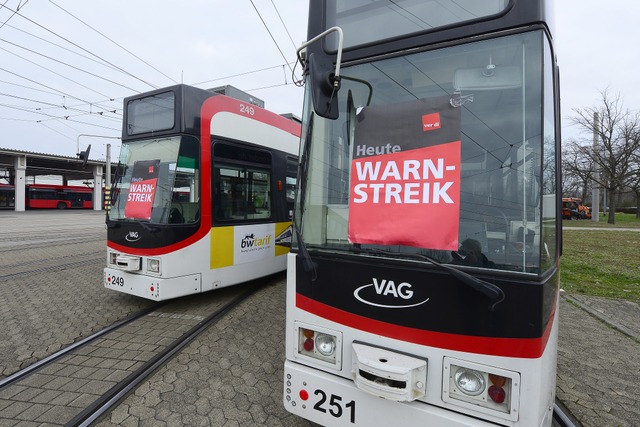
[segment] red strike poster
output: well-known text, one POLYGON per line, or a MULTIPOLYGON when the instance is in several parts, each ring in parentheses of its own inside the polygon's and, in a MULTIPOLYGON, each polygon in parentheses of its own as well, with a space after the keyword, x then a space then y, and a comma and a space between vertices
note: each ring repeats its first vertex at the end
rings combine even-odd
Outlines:
POLYGON ((151 216, 159 169, 160 160, 147 160, 145 161, 137 161, 134 163, 127 201, 125 207, 125 218, 145 219, 149 220, 151 216))
POLYGON ((415 247, 445 250, 457 250, 460 206, 460 172, 461 156, 460 127, 460 109, 450 106, 450 95, 393 105, 366 107, 357 115, 351 170, 351 180, 348 225, 348 236, 351 243, 368 244, 405 245, 415 247))

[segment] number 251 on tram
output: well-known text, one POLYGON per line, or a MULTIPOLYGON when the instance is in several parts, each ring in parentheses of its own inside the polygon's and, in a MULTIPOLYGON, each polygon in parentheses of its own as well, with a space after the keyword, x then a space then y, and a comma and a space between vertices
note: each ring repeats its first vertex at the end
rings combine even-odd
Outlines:
POLYGON ((347 426, 550 426, 554 408, 558 322, 559 230, 559 129, 558 74, 553 46, 550 0, 334 1, 310 1, 308 41, 297 51, 304 68, 306 86, 293 243, 287 270, 286 352, 283 403, 288 411, 320 424, 347 426))
POLYGON ((186 85, 177 85, 125 99, 122 143, 110 210, 107 217, 108 237, 107 266, 104 271, 104 287, 153 300, 163 300, 225 287, 285 270, 288 247, 275 244, 281 240, 290 240, 300 131, 299 123, 244 101, 186 85))

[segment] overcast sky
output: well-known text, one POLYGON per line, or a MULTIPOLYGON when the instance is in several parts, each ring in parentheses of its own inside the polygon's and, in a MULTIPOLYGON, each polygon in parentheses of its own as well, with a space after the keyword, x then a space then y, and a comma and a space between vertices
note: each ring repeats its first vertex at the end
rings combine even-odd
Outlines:
MULTIPOLYGON (((292 84, 291 68, 295 59, 295 50, 306 38, 307 0, 188 0, 121 0, 99 1, 77 0, 0 0, 0 52, 0 148, 6 148, 70 156, 92 144, 91 159, 104 159, 107 143, 112 145, 112 157, 117 157, 121 130, 123 97, 181 82, 203 88, 210 88, 228 84, 249 92, 265 101, 267 110, 301 116, 303 89, 292 84), (83 136, 99 135, 105 138, 83 136)), ((569 125, 568 119, 574 109, 599 105, 601 90, 622 95, 626 108, 640 110, 639 72, 640 58, 640 27, 636 21, 640 14, 640 0, 616 0, 604 3, 596 0, 558 0, 556 6, 556 49, 560 66, 564 139, 588 137, 569 125)), ((294 71, 300 77, 300 67, 294 71)))

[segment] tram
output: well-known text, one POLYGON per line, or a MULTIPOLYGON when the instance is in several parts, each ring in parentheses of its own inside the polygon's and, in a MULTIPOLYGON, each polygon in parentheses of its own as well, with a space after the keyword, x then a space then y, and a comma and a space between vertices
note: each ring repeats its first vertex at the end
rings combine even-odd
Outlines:
POLYGON ((551 426, 556 378, 560 245, 560 144, 559 75, 553 45, 551 0, 403 0, 320 0, 310 2, 308 40, 297 52, 305 73, 305 96, 293 240, 288 259, 286 305, 286 348, 283 405, 292 413, 324 426, 551 426))
POLYGON ((285 270, 288 247, 276 244, 290 239, 298 159, 300 124, 294 117, 287 117, 265 110, 260 100, 234 88, 232 97, 221 94, 227 92, 205 90, 181 84, 125 98, 122 141, 117 172, 112 189, 112 204, 107 215, 107 265, 103 272, 105 288, 159 301, 212 290, 248 281, 285 270))

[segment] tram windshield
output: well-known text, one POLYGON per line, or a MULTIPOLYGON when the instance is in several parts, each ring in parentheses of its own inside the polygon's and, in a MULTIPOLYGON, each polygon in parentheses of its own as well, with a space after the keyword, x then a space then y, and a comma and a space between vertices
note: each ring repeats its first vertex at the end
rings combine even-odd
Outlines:
POLYGON ((296 206, 296 221, 304 244, 311 250, 368 253, 378 257, 382 252, 407 258, 425 255, 443 263, 536 274, 544 273, 556 260, 555 150, 552 54, 544 31, 535 31, 343 67, 341 88, 337 94, 340 113, 337 120, 324 119, 314 113, 309 92, 305 99, 302 139, 304 168, 296 206))
MULTIPOLYGON (((401 2, 390 0, 353 0, 351 1, 336 1, 330 5, 330 16, 335 24, 343 29, 345 37, 344 44, 345 48, 391 38, 462 23, 498 14, 504 11, 509 5, 509 0, 457 0, 453 1, 431 0, 405 0, 401 2)), ((332 38, 334 50, 337 46, 336 40, 332 38)))
POLYGON ((174 136, 170 137, 122 143, 117 175, 113 188, 112 206, 109 215, 110 220, 141 221, 153 224, 177 224, 194 223, 199 220, 200 204, 200 173, 199 144, 197 139, 189 136, 174 136))

